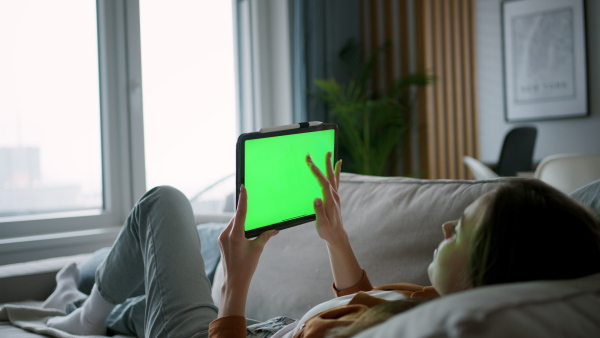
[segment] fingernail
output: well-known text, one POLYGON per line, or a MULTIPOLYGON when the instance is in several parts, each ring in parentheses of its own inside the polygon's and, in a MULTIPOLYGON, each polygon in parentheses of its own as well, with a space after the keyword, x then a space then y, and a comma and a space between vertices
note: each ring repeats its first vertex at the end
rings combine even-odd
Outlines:
POLYGON ((316 207, 317 206, 321 206, 322 202, 323 201, 319 198, 316 198, 314 203, 316 207))

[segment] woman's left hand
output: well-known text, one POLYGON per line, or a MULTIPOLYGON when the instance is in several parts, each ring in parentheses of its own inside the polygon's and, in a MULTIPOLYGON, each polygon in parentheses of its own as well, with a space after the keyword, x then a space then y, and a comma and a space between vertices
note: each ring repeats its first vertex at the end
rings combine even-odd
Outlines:
POLYGON ((244 226, 247 210, 247 192, 243 184, 240 189, 240 194, 237 208, 235 216, 224 230, 219 237, 219 242, 223 264, 225 281, 222 287, 221 298, 221 302, 219 308, 219 317, 235 315, 244 316, 246 300, 251 280, 258 264, 260 256, 266 243, 270 238, 278 233, 278 231, 272 230, 263 233, 256 238, 251 240, 245 238, 245 233, 244 226))
POLYGON ((363 276, 363 271, 358 262, 353 251, 346 231, 343 226, 341 210, 341 202, 338 190, 340 181, 341 161, 337 163, 334 170, 331 159, 333 153, 329 152, 326 155, 326 168, 327 176, 322 173, 313 162, 311 157, 307 155, 307 161, 312 172, 318 181, 322 189, 324 200, 316 199, 314 205, 316 217, 316 226, 319 236, 326 241, 334 280, 335 287, 339 291, 349 288, 359 282, 363 276))
POLYGON ((338 192, 341 168, 341 160, 337 162, 334 169, 331 159, 332 153, 328 152, 325 159, 325 163, 327 175, 323 174, 313 161, 310 155, 307 155, 306 159, 311 171, 321 186, 324 199, 317 198, 314 202, 314 206, 316 217, 316 224, 318 235, 330 245, 334 245, 342 239, 347 237, 343 224, 341 213, 341 206, 340 197, 338 192))

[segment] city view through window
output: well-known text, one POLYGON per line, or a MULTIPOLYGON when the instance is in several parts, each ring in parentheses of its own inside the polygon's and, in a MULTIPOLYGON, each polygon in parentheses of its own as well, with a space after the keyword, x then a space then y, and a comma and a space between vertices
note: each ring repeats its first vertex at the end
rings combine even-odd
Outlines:
POLYGON ((17 1, 0 1, 0 118, 0 217, 41 213, 102 208, 102 185, 98 72, 98 53, 96 11, 95 1, 67 0, 48 1, 38 0, 21 0, 17 1))
MULTIPOLYGON (((234 43, 232 1, 212 1, 180 0, 169 2, 168 6, 161 0, 145 0, 140 2, 145 151, 147 188, 165 184, 174 186, 192 198, 209 186, 235 173, 235 145, 237 138, 235 87, 234 43)), ((235 190, 235 181, 216 186, 211 192, 213 197, 203 196, 213 201, 205 201, 204 206, 216 204, 235 190)))
MULTIPOLYGON (((0 217, 31 215, 55 212, 86 210, 101 210, 103 206, 102 165, 96 1, 92 0, 1 0, 0 5, 0 100, 0 217)), ((221 180, 235 173, 235 144, 237 137, 235 90, 234 39, 231 1, 216 1, 176 0, 165 6, 164 1, 144 0, 140 4, 146 181, 147 188, 164 184, 175 186, 191 198, 217 182, 222 182, 204 196, 204 207, 216 205, 235 190, 234 182, 221 180)))

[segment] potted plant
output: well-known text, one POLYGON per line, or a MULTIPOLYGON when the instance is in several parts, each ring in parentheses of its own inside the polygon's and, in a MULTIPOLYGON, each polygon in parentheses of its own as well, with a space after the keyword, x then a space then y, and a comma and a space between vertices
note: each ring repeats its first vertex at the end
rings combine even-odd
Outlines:
MULTIPOLYGON (((342 153, 348 154, 351 160, 352 167, 345 166, 344 170, 367 175, 384 175, 386 165, 394 149, 404 138, 409 128, 411 112, 414 106, 416 92, 410 89, 414 86, 425 86, 435 81, 435 76, 422 72, 413 73, 396 79, 386 91, 378 92, 371 90, 369 84, 374 66, 381 51, 390 48, 387 44, 380 48, 363 64, 359 64, 354 72, 350 72, 349 80, 345 83, 339 83, 335 78, 314 80, 319 90, 316 95, 327 104, 332 115, 332 120, 340 127, 340 149, 342 153)), ((356 55, 357 47, 353 41, 349 41, 342 49, 339 54, 340 60, 347 66, 356 55)))

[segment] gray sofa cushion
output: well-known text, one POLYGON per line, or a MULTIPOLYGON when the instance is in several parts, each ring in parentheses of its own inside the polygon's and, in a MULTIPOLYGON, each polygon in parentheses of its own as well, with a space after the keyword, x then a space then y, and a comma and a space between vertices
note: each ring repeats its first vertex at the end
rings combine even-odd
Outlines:
MULTIPOLYGON (((479 181, 425 180, 395 177, 374 177, 342 173, 340 190, 344 223, 358 259, 374 285, 380 285, 399 282, 407 282, 429 286, 427 267, 431 261, 434 250, 443 238, 441 225, 446 221, 458 218, 464 209, 481 195, 496 188, 502 180, 479 181)), ((333 297, 331 273, 325 243, 317 236, 313 222, 284 230, 270 241, 265 248, 250 288, 246 314, 250 318, 261 320, 283 315, 298 319, 310 308, 333 297)), ((213 297, 218 304, 220 287, 222 283, 222 269, 218 269, 213 288, 213 297)))

